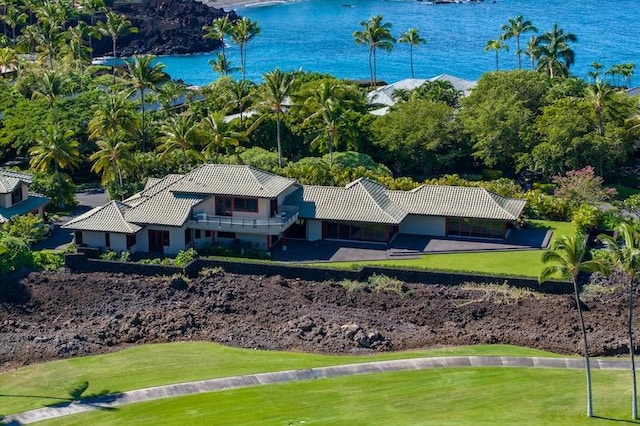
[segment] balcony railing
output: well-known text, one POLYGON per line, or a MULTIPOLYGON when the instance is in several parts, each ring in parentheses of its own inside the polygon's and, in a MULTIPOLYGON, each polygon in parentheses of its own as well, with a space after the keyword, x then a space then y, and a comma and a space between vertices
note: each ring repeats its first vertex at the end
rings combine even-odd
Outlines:
POLYGON ((269 230, 271 231, 276 230, 284 231, 298 219, 298 209, 287 209, 269 218, 256 218, 237 216, 222 216, 212 215, 202 212, 192 214, 191 220, 196 221, 198 225, 203 225, 210 230, 216 228, 226 230, 234 229, 239 232, 241 231, 249 232, 253 229, 258 232, 269 230))

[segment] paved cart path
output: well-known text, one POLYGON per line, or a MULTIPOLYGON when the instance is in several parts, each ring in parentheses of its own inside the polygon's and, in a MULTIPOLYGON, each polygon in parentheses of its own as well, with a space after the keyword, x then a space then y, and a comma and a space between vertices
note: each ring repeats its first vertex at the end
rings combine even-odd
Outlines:
MULTIPOLYGON (((364 374, 443 368, 476 367, 562 368, 579 369, 584 367, 584 360, 580 358, 512 357, 488 356, 456 356, 454 357, 438 357, 372 362, 267 373, 252 374, 145 388, 75 402, 36 409, 7 416, 1 420, 8 425, 21 425, 93 410, 111 409, 122 405, 193 394, 264 385, 364 374)), ((612 370, 628 369, 630 365, 629 361, 591 359, 591 369, 612 370)))

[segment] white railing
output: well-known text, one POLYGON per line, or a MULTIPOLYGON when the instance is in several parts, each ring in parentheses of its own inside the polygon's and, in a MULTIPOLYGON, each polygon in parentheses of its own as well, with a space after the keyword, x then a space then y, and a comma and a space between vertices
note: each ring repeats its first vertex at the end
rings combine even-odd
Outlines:
POLYGON ((298 210, 284 211, 269 218, 260 219, 256 218, 236 216, 225 216, 211 215, 203 212, 195 213, 190 218, 200 224, 205 224, 213 227, 224 228, 278 228, 283 230, 287 228, 298 219, 298 210))

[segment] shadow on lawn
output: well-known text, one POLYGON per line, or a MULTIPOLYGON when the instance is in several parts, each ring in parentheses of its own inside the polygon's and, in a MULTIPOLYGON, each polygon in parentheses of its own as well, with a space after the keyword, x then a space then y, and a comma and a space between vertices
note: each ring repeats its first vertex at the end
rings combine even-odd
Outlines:
POLYGON ((632 424, 640 424, 640 420, 621 419, 608 417, 598 416, 597 415, 592 417, 595 419, 599 419, 614 422, 632 424))

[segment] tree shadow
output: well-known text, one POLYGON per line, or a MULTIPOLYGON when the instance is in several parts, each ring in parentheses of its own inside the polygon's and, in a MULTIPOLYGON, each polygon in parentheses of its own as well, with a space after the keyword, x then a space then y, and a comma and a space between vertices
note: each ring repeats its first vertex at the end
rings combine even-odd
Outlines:
POLYGON ((593 416, 594 419, 598 419, 603 420, 614 422, 632 424, 640 424, 640 420, 621 419, 609 417, 599 416, 595 415, 597 416, 593 416))

